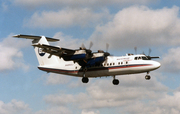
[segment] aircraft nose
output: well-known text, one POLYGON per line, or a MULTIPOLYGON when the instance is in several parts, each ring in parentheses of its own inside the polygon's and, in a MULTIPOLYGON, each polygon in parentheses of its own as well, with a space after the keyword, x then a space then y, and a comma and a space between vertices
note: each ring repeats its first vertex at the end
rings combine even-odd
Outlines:
POLYGON ((162 65, 158 62, 154 62, 153 66, 157 69, 158 68, 162 65))

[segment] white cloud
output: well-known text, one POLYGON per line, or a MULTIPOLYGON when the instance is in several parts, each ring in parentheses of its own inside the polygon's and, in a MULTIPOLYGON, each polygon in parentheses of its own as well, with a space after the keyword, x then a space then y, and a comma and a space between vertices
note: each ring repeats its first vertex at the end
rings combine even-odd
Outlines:
POLYGON ((120 85, 116 86, 113 85, 109 79, 98 79, 94 82, 92 82, 85 87, 87 87, 85 92, 76 94, 60 94, 62 93, 56 94, 48 95, 44 97, 44 99, 50 106, 57 107, 63 107, 63 106, 67 108, 73 107, 77 110, 82 110, 81 114, 97 114, 101 113, 102 110, 106 111, 106 109, 115 110, 116 112, 123 113, 135 114, 144 113, 150 114, 154 113, 159 114, 170 114, 168 113, 178 114, 180 109, 180 98, 179 96, 180 92, 176 91, 171 95, 167 94, 169 93, 168 88, 159 82, 157 81, 155 77, 152 77, 152 80, 148 81, 144 79, 144 76, 140 75, 133 75, 135 76, 130 76, 124 77, 126 76, 117 77, 120 81, 120 85))
MULTIPOLYGON (((112 18, 108 11, 104 10, 99 13, 94 13, 91 9, 87 8, 81 9, 67 9, 61 10, 57 12, 47 12, 45 11, 41 13, 35 13, 31 18, 26 20, 26 26, 51 28, 52 27, 64 27, 79 26, 84 27, 93 26, 97 26, 93 34, 89 37, 88 42, 93 41, 93 48, 98 49, 104 49, 106 43, 109 43, 111 49, 121 50, 129 48, 132 49, 135 47, 152 47, 178 45, 180 44, 180 38, 179 40, 180 32, 179 34, 180 26, 180 20, 178 16, 179 11, 179 7, 165 8, 153 10, 145 6, 130 6, 132 7, 125 8, 118 12, 111 21, 103 25, 102 19, 108 18, 106 21, 112 18)), ((80 47, 85 40, 76 39, 71 36, 65 36, 60 32, 56 33, 54 37, 60 38, 66 41, 64 46, 67 47, 67 45, 72 47, 76 46, 80 47)), ((86 43, 87 47, 90 43, 86 43)), ((63 42, 61 45, 63 46, 63 42)))
POLYGON ((7 11, 8 10, 8 6, 4 1, 1 5, 3 11, 7 11))
POLYGON ((89 39, 95 42, 96 42, 95 46, 100 46, 102 47, 107 42, 110 44, 111 48, 116 49, 131 48, 131 49, 136 46, 139 47, 164 46, 179 45, 180 43, 180 38, 179 40, 180 32, 179 34, 180 26, 180 20, 178 16, 179 12, 179 7, 165 8, 153 10, 145 6, 130 6, 132 7, 122 9, 122 10, 117 13, 114 17, 112 21, 102 26, 97 26, 95 31, 89 39))
POLYGON ((72 113, 68 108, 61 106, 57 106, 59 107, 52 107, 48 108, 45 110, 41 110, 35 113, 36 114, 72 114, 72 113))
MULTIPOLYGON (((130 111, 138 113, 131 107, 138 107, 139 111, 145 111, 149 110, 149 108, 145 110, 139 107, 143 106, 141 105, 147 106, 147 105, 154 108, 154 102, 161 99, 164 99, 167 93, 167 87, 163 85, 154 78, 151 79, 153 80, 148 81, 144 79, 144 76, 140 75, 134 75, 136 76, 121 77, 117 77, 120 79, 120 83, 121 82, 119 86, 114 86, 108 78, 108 80, 104 79, 99 79, 96 81, 88 85, 86 91, 83 93, 75 94, 59 94, 49 95, 45 96, 44 100, 47 101, 45 102, 54 106, 67 106, 72 105, 70 106, 75 107, 83 110, 82 113, 100 113, 98 112, 94 112, 94 110, 99 109, 101 109, 112 108, 117 110, 116 107, 130 107, 133 109, 130 111), (145 101, 150 101, 148 102, 143 102, 145 101)), ((128 112, 129 111, 125 109, 124 111, 128 112)), ((156 106, 158 107, 158 103, 156 106)))
POLYGON ((100 114, 100 112, 98 111, 92 111, 82 110, 81 114, 100 114))
POLYGON ((66 106, 68 103, 72 103, 76 101, 76 99, 74 99, 74 96, 69 94, 70 95, 64 94, 60 94, 62 95, 49 95, 44 97, 46 98, 44 98, 46 102, 54 105, 66 106))
POLYGON ((0 43, 0 54, 1 56, 0 63, 4 63, 0 65, 0 71, 12 70, 16 68, 20 68, 18 67, 25 69, 23 70, 27 70, 29 67, 22 62, 23 60, 23 55, 21 51, 20 50, 20 49, 25 47, 30 45, 25 41, 19 40, 12 38, 12 34, 10 35, 1 42, 0 43))
POLYGON ((5 102, 0 101, 0 114, 29 114, 30 112, 29 106, 23 102, 22 101, 18 101, 14 99, 12 101, 8 103, 3 103, 5 102))
POLYGON ((68 9, 61 10, 56 12, 52 11, 44 11, 39 13, 39 12, 34 13, 30 19, 29 18, 24 21, 24 26, 38 28, 61 28, 75 26, 88 27, 92 27, 99 23, 101 23, 105 20, 108 20, 110 17, 108 10, 105 9, 98 13, 97 12, 93 12, 92 10, 88 8, 78 9, 72 9, 66 8, 68 9))
POLYGON ((161 64, 162 68, 161 68, 163 71, 164 72, 179 73, 180 71, 180 65, 179 67, 180 62, 179 58, 180 56, 180 52, 179 54, 180 50, 180 47, 176 47, 178 48, 173 48, 169 49, 167 53, 163 55, 162 56, 161 64))
POLYGON ((157 0, 110 0, 112 1, 106 0, 90 0, 92 1, 86 0, 75 0, 77 1, 71 0, 51 0, 53 1, 45 0, 37 0, 39 1, 35 0, 13 0, 13 3, 17 5, 25 6, 29 8, 40 7, 43 5, 43 6, 47 6, 53 8, 57 8, 66 6, 71 7, 93 7, 97 8, 105 6, 112 6, 110 5, 120 6, 128 4, 145 4, 157 2, 157 0))
POLYGON ((56 45, 60 46, 61 47, 73 49, 79 49, 77 48, 81 47, 82 43, 86 41, 84 39, 80 39, 74 38, 71 36, 65 35, 61 32, 59 32, 57 33, 52 37, 60 39, 59 43, 58 41, 56 45))
POLYGON ((48 76, 47 77, 46 84, 49 85, 63 84, 65 84, 69 82, 70 80, 70 76, 58 74, 54 74, 52 73, 48 76))

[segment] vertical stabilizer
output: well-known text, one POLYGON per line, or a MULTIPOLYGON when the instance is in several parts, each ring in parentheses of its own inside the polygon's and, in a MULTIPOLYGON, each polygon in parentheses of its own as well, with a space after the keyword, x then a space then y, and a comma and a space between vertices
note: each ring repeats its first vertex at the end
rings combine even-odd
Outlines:
MULTIPOLYGON (((49 57, 48 59, 49 55, 48 53, 44 53, 42 50, 42 48, 36 47, 34 45, 34 49, 38 60, 40 66, 50 66, 58 64, 58 57, 54 56, 53 55, 50 59, 49 57)), ((39 39, 35 39, 31 42, 34 44, 44 44, 49 45, 49 44, 45 36, 43 36, 39 39)))
MULTIPOLYGON (((41 50, 43 49, 35 46, 34 45, 34 49, 38 60, 40 66, 53 66, 57 64, 58 64, 58 62, 59 58, 55 56, 53 56, 50 58, 48 58, 49 54, 47 53, 45 53, 41 50)), ((51 42, 55 42, 60 40, 58 39, 53 38, 42 36, 26 35, 25 35, 19 34, 21 35, 16 35, 12 37, 21 38, 30 39, 34 40, 31 42, 34 44, 44 44, 49 45, 48 41, 51 42)))

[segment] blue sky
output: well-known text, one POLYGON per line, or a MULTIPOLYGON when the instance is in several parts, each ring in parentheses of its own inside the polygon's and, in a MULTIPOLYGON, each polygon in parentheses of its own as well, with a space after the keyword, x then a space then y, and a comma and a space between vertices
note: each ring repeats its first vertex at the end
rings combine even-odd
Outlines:
POLYGON ((70 0, 55 0, 51 1, 45 0, 0 0, 0 55, 1 56, 0 63, 0 114, 63 114, 107 114, 111 113, 118 114, 134 114, 145 113, 149 114, 153 113, 158 114, 180 114, 180 80, 179 76, 180 70, 180 62, 179 58, 180 54, 180 2, 177 0, 113 0, 109 1, 103 0, 95 0, 91 1, 81 0, 76 1, 70 0), (38 63, 30 40, 18 39, 11 37, 17 34, 43 35, 50 37, 59 38, 60 42, 53 44, 68 48, 79 48, 83 42, 88 47, 91 40, 94 44, 91 50, 95 51, 99 49, 105 50, 107 41, 110 44, 109 52, 115 55, 124 55, 127 53, 134 53, 134 47, 137 47, 137 52, 141 54, 143 51, 147 54, 150 47, 152 50, 151 56, 160 56, 159 62, 161 63, 161 68, 149 74, 153 77, 149 82, 144 79, 145 74, 128 75, 116 77, 121 81, 117 87, 112 84, 112 77, 90 79, 89 84, 82 84, 81 78, 72 77, 64 75, 48 74, 37 69, 38 63))

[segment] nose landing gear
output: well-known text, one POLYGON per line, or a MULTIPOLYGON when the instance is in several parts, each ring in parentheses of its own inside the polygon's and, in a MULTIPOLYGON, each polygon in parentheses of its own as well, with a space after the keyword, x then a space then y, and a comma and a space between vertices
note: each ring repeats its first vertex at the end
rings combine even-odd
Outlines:
POLYGON ((151 75, 150 77, 149 72, 147 72, 147 75, 145 77, 146 80, 150 80, 151 79, 151 75))
POLYGON ((146 80, 150 80, 151 78, 151 76, 150 75, 146 75, 145 78, 146 80))
POLYGON ((113 79, 112 83, 115 85, 118 85, 119 84, 119 80, 117 78, 116 80, 114 75, 113 78, 115 79, 113 79))

